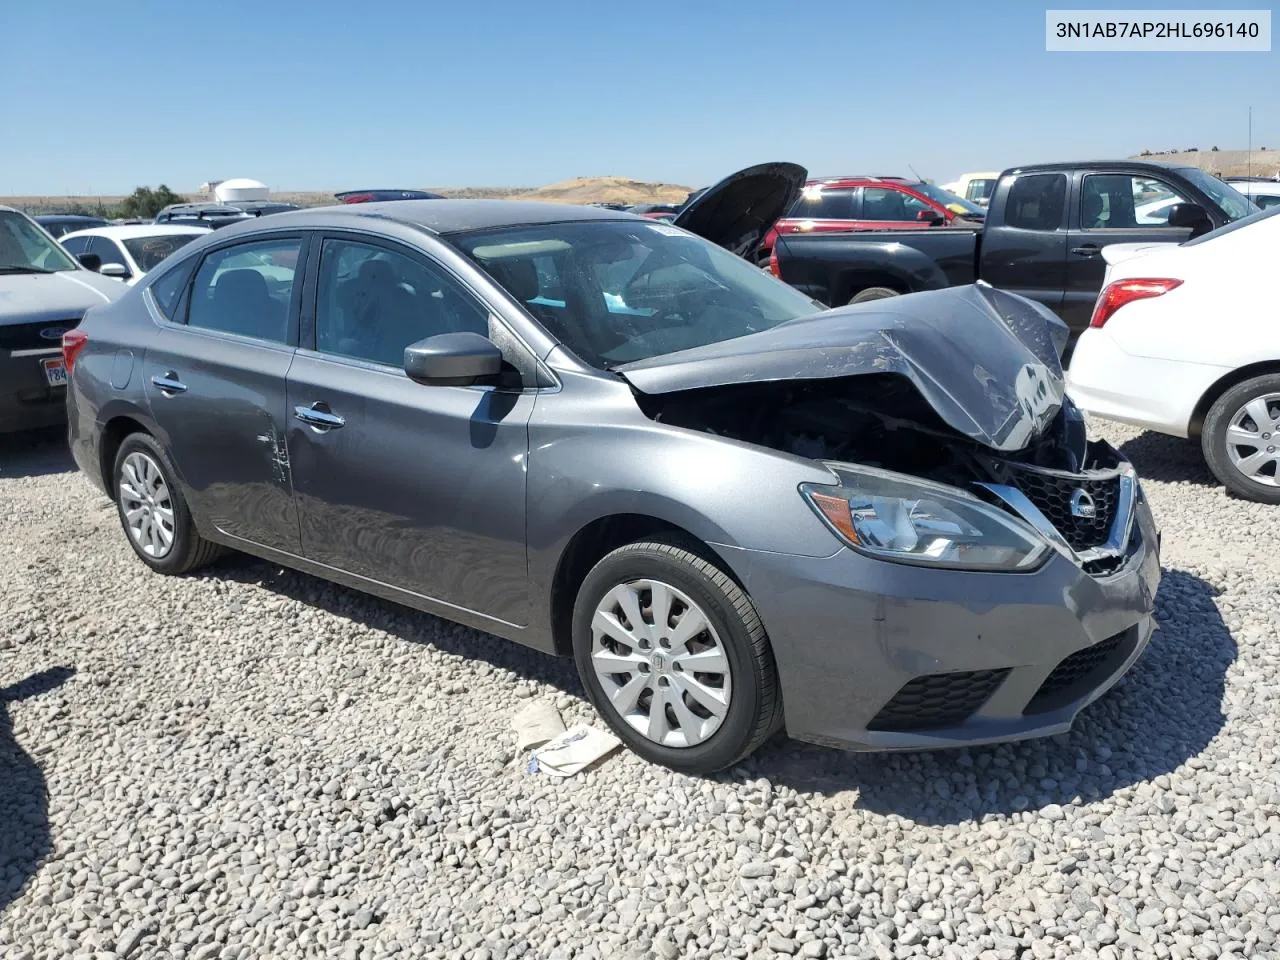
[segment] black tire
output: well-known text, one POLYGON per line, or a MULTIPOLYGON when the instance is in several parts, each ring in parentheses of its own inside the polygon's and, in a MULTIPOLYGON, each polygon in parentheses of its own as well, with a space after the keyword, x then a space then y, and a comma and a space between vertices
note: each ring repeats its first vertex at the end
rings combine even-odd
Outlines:
POLYGON ((899 296, 899 292, 890 288, 884 287, 869 287, 860 291, 849 300, 850 305, 876 300, 899 296))
POLYGON ((633 751, 648 761, 690 774, 710 774, 733 765, 756 750, 782 725, 782 705, 776 667, 767 635, 749 597, 727 574, 700 554, 697 545, 675 538, 656 539, 619 547, 599 561, 582 582, 575 604, 572 631, 573 648, 578 671, 591 703, 615 734, 633 751), (700 606, 723 646, 733 684, 727 711, 715 732, 694 746, 673 747, 657 743, 630 726, 610 702, 592 665, 592 621, 598 604, 615 586, 641 579, 661 580, 681 591, 700 606))
POLYGON ((125 438, 118 450, 113 468, 112 482, 118 513, 126 539, 137 556, 155 572, 172 575, 184 574, 206 565, 225 553, 225 548, 200 536, 193 523, 174 469, 164 450, 154 438, 144 433, 133 433, 125 438), (122 469, 130 454, 144 454, 155 464, 168 492, 168 501, 173 517, 173 540, 167 552, 159 557, 150 555, 135 541, 126 518, 126 499, 121 490, 122 469))
MULTIPOLYGON (((1234 465, 1228 452, 1227 434, 1232 418, 1250 402, 1267 395, 1280 395, 1280 374, 1267 374, 1243 382, 1228 390, 1213 403, 1205 419, 1201 434, 1201 449, 1209 468, 1231 493, 1249 500, 1270 504, 1280 504, 1280 487, 1253 480, 1234 465)), ((1273 431, 1265 443, 1280 450, 1280 431, 1273 431)), ((1274 400, 1269 403, 1271 411, 1276 411, 1280 404, 1274 400)))

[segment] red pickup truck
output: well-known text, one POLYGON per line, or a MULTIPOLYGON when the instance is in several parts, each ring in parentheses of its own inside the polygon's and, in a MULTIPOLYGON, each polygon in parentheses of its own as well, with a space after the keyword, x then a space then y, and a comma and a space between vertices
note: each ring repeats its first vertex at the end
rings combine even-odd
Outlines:
POLYGON ((938 225, 982 224, 985 212, 982 208, 935 185, 899 177, 879 176, 849 176, 808 181, 799 199, 767 235, 756 256, 762 264, 768 261, 777 234, 863 230, 917 229, 923 226, 938 225))

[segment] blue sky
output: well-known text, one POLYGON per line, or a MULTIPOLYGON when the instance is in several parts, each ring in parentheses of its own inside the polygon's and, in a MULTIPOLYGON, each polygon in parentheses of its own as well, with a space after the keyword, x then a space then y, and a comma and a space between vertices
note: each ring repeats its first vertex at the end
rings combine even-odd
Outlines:
POLYGON ((794 159, 818 174, 910 171, 943 181, 963 172, 1045 160, 1121 155, 1174 146, 1245 146, 1247 105, 1253 101, 1254 144, 1280 149, 1280 53, 1045 53, 1044 5, 1024 2, 896 3, 683 0, 490 2, 223 0, 217 3, 0 0, 0 129, 5 132, 0 195, 126 192, 141 183, 190 190, 206 179, 250 175, 281 191, 386 186, 536 185, 573 177, 611 174, 700 185, 751 162, 794 159))

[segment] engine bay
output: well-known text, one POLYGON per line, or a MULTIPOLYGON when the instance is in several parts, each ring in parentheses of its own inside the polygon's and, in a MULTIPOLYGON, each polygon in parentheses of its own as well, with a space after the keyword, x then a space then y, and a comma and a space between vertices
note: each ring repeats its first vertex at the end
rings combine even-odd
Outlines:
POLYGON ((772 381, 692 390, 658 396, 636 395, 643 410, 653 420, 766 447, 809 459, 847 462, 890 470, 968 489, 974 482, 1005 482, 1005 463, 1015 463, 1077 475, 1116 469, 1119 459, 1107 444, 1088 444, 1084 419, 1067 400, 1045 430, 1022 450, 1002 454, 961 434, 943 422, 908 379, 895 374, 872 374, 830 379, 772 381))

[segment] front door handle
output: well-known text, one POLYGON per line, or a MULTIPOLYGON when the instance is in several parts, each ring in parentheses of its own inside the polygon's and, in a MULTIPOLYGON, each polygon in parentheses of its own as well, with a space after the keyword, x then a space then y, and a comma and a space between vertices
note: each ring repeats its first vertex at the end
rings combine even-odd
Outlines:
POLYGON ((174 370, 170 370, 161 375, 151 377, 151 383, 165 394, 170 395, 186 392, 189 388, 178 379, 178 375, 174 370))
POLYGON ((326 404, 320 400, 309 406, 295 406, 295 418, 300 421, 320 430, 338 429, 345 425, 345 418, 332 413, 326 404))
POLYGON ((1090 258, 1098 256, 1101 248, 1097 245, 1093 244, 1088 244, 1071 248, 1071 253, 1080 257, 1090 258))

